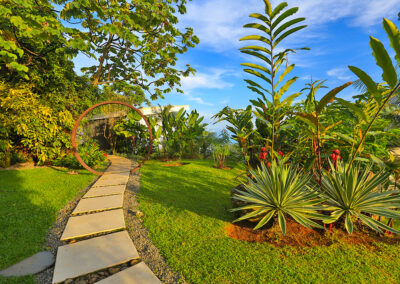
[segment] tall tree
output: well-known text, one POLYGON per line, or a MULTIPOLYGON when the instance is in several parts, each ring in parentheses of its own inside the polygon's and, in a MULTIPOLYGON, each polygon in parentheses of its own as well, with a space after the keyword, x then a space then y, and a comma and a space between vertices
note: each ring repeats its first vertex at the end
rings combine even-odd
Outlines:
POLYGON ((70 1, 56 0, 56 4, 64 4, 60 17, 76 26, 66 30, 72 38, 70 42, 71 46, 76 48, 95 59, 96 63, 81 70, 89 75, 94 86, 106 85, 112 87, 115 91, 130 96, 135 96, 138 102, 145 100, 146 93, 154 100, 169 92, 180 85, 180 78, 195 71, 188 64, 184 70, 176 69, 177 56, 186 52, 189 47, 194 47, 199 41, 190 27, 181 32, 176 26, 178 22, 177 13, 183 14, 186 10, 185 5, 187 0, 106 0, 92 1, 76 0, 70 1))

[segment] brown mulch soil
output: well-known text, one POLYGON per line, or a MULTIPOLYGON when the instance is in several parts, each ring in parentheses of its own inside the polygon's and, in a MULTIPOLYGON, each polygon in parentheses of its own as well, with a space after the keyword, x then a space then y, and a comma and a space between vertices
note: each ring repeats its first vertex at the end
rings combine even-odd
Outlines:
POLYGON ((239 222, 236 224, 229 224, 225 229, 227 236, 238 240, 250 242, 267 242, 275 246, 280 247, 287 246, 300 247, 328 246, 340 242, 355 245, 361 244, 367 247, 375 247, 375 243, 400 244, 400 237, 386 236, 380 236, 372 232, 364 231, 355 231, 350 235, 340 228, 329 230, 314 230, 305 227, 292 220, 287 220, 286 227, 287 225, 286 234, 287 235, 283 236, 278 225, 275 225, 270 228, 256 230, 252 230, 256 223, 246 222, 239 222))
POLYGON ((174 164, 163 164, 162 167, 172 167, 181 166, 189 164, 190 163, 176 163, 174 164))
POLYGON ((214 164, 213 168, 221 169, 226 170, 230 170, 233 168, 228 166, 221 167, 215 166, 214 164))

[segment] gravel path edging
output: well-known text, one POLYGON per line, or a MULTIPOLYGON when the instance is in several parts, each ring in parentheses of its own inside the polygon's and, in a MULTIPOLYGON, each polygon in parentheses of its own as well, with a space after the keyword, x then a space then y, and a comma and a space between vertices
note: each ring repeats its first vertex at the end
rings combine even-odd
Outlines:
POLYGON ((140 218, 136 216, 136 212, 140 212, 136 196, 138 191, 140 190, 140 172, 135 172, 130 175, 124 195, 124 202, 123 207, 127 229, 130 236, 142 260, 163 283, 187 283, 181 274, 171 269, 167 264, 164 258, 157 247, 152 242, 149 237, 149 234, 146 228, 144 227, 143 222, 140 218))
MULTIPOLYGON (((46 235, 45 242, 43 246, 44 249, 50 251, 55 257, 57 252, 58 247, 64 245, 64 244, 60 239, 71 213, 75 208, 80 200, 100 177, 97 177, 85 188, 78 192, 74 199, 67 203, 67 205, 58 212, 56 220, 51 228, 46 235)), ((53 276, 54 269, 54 265, 47 269, 35 275, 35 279, 37 283, 44 284, 51 284, 53 276)))

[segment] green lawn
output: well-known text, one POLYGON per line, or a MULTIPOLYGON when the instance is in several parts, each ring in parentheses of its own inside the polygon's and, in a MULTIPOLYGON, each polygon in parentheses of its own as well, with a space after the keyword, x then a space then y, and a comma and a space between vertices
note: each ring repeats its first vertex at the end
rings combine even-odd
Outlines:
POLYGON ((232 219, 229 200, 230 190, 239 183, 233 178, 242 172, 238 169, 222 170, 212 168, 210 161, 191 160, 189 165, 178 167, 161 167, 162 163, 153 161, 146 163, 142 170, 142 187, 138 196, 145 225, 148 229, 152 240, 166 258, 169 265, 184 275, 187 281, 194 283, 259 283, 274 282, 301 283, 305 282, 320 283, 366 282, 383 283, 400 283, 400 245, 391 246, 377 243, 375 249, 369 249, 362 245, 350 245, 342 243, 336 243, 328 247, 303 248, 299 249, 291 247, 277 248, 266 243, 248 243, 225 237, 224 228, 232 219))
MULTIPOLYGON (((54 222, 58 211, 66 205, 80 190, 84 188, 93 180, 94 176, 86 171, 80 171, 80 175, 71 175, 67 174, 67 170, 63 170, 48 168, 37 169, 0 171, 0 269, 4 268, 38 252, 43 250, 43 246, 47 232, 54 222)), ((23 283, 24 279, 18 278, 14 282, 10 279, 6 281, 0 278, 0 282, 13 283, 23 283)), ((27 276, 27 283, 31 282, 32 278, 27 276)))

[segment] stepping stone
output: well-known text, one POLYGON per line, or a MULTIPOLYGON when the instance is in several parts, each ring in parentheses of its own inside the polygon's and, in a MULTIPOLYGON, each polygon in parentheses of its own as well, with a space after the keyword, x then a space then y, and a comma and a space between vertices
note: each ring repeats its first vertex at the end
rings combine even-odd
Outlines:
POLYGON ((40 272, 53 265, 55 261, 54 255, 48 251, 44 251, 38 253, 23 260, 1 271, 0 270, 0 275, 5 277, 16 276, 22 276, 39 273, 40 272))
POLYGON ((58 249, 53 278, 53 283, 59 283, 69 278, 73 278, 124 263, 134 259, 138 259, 139 255, 128 234, 127 231, 124 231, 115 233, 59 247, 58 249))
POLYGON ((114 176, 116 177, 112 179, 106 178, 108 179, 104 179, 100 178, 92 187, 101 187, 115 185, 126 184, 129 178, 129 176, 114 176))
POLYGON ((123 196, 122 194, 120 195, 114 195, 98 197, 81 199, 76 207, 72 213, 72 215, 82 213, 89 213, 89 212, 105 210, 118 208, 122 208, 123 204, 123 196))
POLYGON ((88 198, 104 196, 112 195, 123 194, 125 190, 126 186, 127 185, 112 185, 114 186, 98 187, 92 188, 82 197, 84 198, 88 198))
POLYGON ((61 238, 62 241, 82 237, 89 236, 97 233, 108 232, 116 230, 125 228, 125 224, 124 217, 122 209, 114 210, 80 216, 70 217, 65 229, 61 238))
POLYGON ((105 172, 106 176, 108 174, 125 173, 130 173, 131 167, 112 167, 114 168, 110 168, 105 172))
POLYGON ((115 274, 96 283, 103 284, 160 284, 161 282, 153 273, 147 266, 144 262, 135 265, 122 271, 115 274))
POLYGON ((116 173, 110 172, 105 171, 107 172, 104 172, 102 176, 101 175, 101 179, 106 179, 110 178, 110 177, 115 175, 124 176, 129 176, 130 174, 130 172, 128 171, 116 173))
POLYGON ((120 173, 112 173, 101 176, 98 181, 103 181, 120 180, 124 180, 128 181, 130 174, 130 172, 124 172, 120 173))

